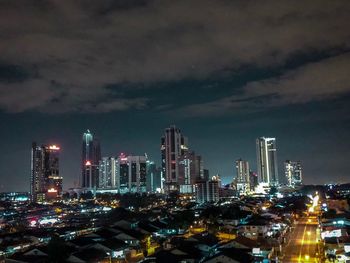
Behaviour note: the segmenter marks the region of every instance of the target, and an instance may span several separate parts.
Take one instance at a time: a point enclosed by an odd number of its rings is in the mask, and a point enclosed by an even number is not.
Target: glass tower
[[[94,138],[92,133],[88,130],[83,134],[82,141],[82,163],[81,161],[82,174],[80,183],[82,188],[94,188],[98,187],[99,183],[99,162],[101,159],[101,153],[100,144],[98,140]]]
[[[256,140],[257,160],[257,166],[259,182],[266,183],[270,186],[278,186],[278,174],[277,157],[276,138],[271,138],[261,137]]]

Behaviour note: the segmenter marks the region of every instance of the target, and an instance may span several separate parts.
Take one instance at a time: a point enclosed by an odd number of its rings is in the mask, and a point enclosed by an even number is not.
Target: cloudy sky
[[[89,127],[101,140],[103,155],[116,155],[120,152],[139,154],[147,153],[160,164],[159,142],[165,127],[175,123],[188,136],[191,148],[202,155],[211,174],[220,173],[227,183],[234,175],[233,161],[241,157],[250,161],[252,168],[256,167],[255,138],[259,136],[277,137],[280,167],[285,159],[302,160],[306,183],[343,182],[348,181],[350,150],[350,106],[350,1],[306,1],[162,0],[0,0],[0,112],[2,147],[0,162],[0,191],[29,190],[30,146],[33,140],[42,143],[56,143],[62,146],[61,167],[65,189],[78,182],[82,133]]]

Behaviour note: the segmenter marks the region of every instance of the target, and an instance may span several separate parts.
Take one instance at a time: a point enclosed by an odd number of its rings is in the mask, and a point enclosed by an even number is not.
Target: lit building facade
[[[157,167],[155,163],[155,162],[148,160],[146,161],[147,173],[146,179],[147,191],[150,192],[157,192],[161,191],[162,184],[161,169],[162,168]]]
[[[211,202],[215,202],[219,201],[219,197],[220,179],[215,176],[210,180],[205,180],[199,181],[195,184],[195,188],[196,202],[201,204],[202,203]]]
[[[31,167],[30,190],[30,194],[32,202],[41,202],[61,196],[62,192],[62,182],[63,180],[59,172],[59,156],[60,148],[55,145],[46,146],[45,144],[40,146],[33,142],[31,152]]]
[[[195,152],[191,151],[186,151],[183,155],[179,157],[178,161],[179,165],[179,175],[178,179],[179,189],[180,193],[192,193],[194,192],[195,184],[197,181],[203,180],[204,176],[203,162],[201,156],[195,154]]]
[[[31,156],[31,170],[30,187],[30,191],[31,201],[36,202],[38,198],[38,194],[43,193],[44,193],[46,188],[45,183],[45,177],[44,166],[45,154],[44,147],[38,145],[34,142],[32,143]]]
[[[47,178],[47,190],[53,198],[56,192],[57,196],[61,196],[62,192],[63,185],[63,179],[61,175],[60,177],[59,166],[59,160],[60,148],[55,145],[45,146],[45,178]]]
[[[285,175],[289,186],[294,187],[302,184],[302,167],[300,161],[294,161],[286,160],[285,163],[284,168],[285,166]]]
[[[250,191],[250,175],[249,162],[241,159],[240,159],[235,162],[236,174],[236,179],[235,177],[236,185],[236,190],[240,193],[246,193]]]
[[[94,138],[92,133],[88,130],[83,134],[82,151],[82,160],[81,164],[82,174],[80,183],[82,188],[89,188],[89,189],[98,187],[99,183],[99,162],[101,159],[101,153],[100,144],[98,140]]]
[[[99,178],[98,182],[99,182],[98,188],[101,189],[112,189],[116,188],[117,172],[118,162],[117,158],[113,157],[104,157],[100,160],[99,165]]]
[[[256,140],[257,160],[257,166],[259,182],[268,184],[270,186],[278,186],[278,170],[277,157],[276,138],[269,138],[261,137]]]
[[[165,134],[161,139],[161,146],[162,168],[162,172],[165,179],[165,184],[164,186],[166,191],[170,191],[179,190],[180,181],[179,162],[179,158],[185,154],[188,150],[188,143],[187,138],[183,136],[180,130],[173,125],[165,130]]]
[[[147,169],[147,156],[127,156],[122,154],[118,157],[117,166],[117,170],[116,185],[120,193],[125,193],[129,192],[136,193],[143,193],[147,191],[146,185]]]

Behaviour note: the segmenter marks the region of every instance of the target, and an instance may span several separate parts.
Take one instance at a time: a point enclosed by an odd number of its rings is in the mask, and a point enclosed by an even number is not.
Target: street
[[[317,217],[313,216],[309,216],[304,218],[299,219],[299,221],[293,225],[292,231],[289,236],[289,240],[283,249],[284,254],[283,255],[282,262],[288,263],[293,262],[322,262],[320,258],[320,249],[318,241],[318,236],[317,232],[318,224]]]

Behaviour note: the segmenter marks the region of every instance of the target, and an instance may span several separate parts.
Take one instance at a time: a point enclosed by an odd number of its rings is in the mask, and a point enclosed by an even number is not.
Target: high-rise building
[[[59,154],[60,148],[55,145],[46,146],[44,145],[39,146],[34,142],[32,143],[31,158],[31,171],[30,188],[31,200],[34,202],[39,202],[44,201],[51,198],[55,198],[59,197],[62,193],[62,178],[59,173]]]
[[[32,143],[31,156],[31,171],[30,190],[31,200],[36,203],[39,192],[40,193],[44,193],[46,188],[45,183],[45,172],[44,168],[45,158],[45,152],[44,147],[36,145],[36,141]]]
[[[154,161],[147,160],[147,174],[146,179],[147,191],[150,192],[155,192],[160,191],[162,182],[160,181],[162,180],[161,175],[161,168],[157,167]]]
[[[59,170],[59,158],[60,148],[55,145],[45,146],[45,177],[47,180],[47,190],[51,193],[50,195],[54,197],[55,193],[57,193],[57,196],[61,196],[62,192],[62,183],[63,179],[60,175]]]
[[[122,154],[118,157],[117,176],[116,184],[120,193],[135,192],[141,193],[146,192],[147,160],[147,156],[127,156]]]
[[[205,180],[199,181],[195,184],[196,202],[198,203],[215,202],[219,201],[219,186],[220,182],[216,176],[215,176],[210,180]]]
[[[98,188],[103,189],[111,189],[116,188],[117,172],[118,163],[117,158],[113,157],[103,157],[99,162],[99,178],[98,182],[99,182]]]
[[[210,177],[209,170],[208,169],[203,169],[203,180],[209,180],[209,175]]]
[[[198,180],[203,180],[204,178],[204,169],[203,160],[201,155],[195,155],[194,158],[194,163],[195,179]]]
[[[258,186],[259,180],[258,182],[258,177],[257,173],[256,173],[252,171],[250,171],[250,190],[252,191],[256,190],[254,189]]]
[[[165,176],[165,185],[166,191],[170,191],[179,190],[180,179],[179,168],[179,158],[185,154],[188,150],[188,145],[187,138],[183,136],[180,130],[174,126],[165,129],[165,133],[161,140],[161,148],[162,164],[162,168],[163,176]]]
[[[94,138],[92,133],[88,129],[87,132],[83,134],[82,151],[82,161],[81,166],[82,170],[81,185],[82,188],[94,188],[98,187],[99,183],[99,162],[101,159],[101,153],[100,144],[98,140]]]
[[[243,193],[248,193],[246,192],[250,191],[250,174],[249,165],[248,161],[244,161],[246,160],[238,159],[235,164],[236,172],[236,177],[235,179],[237,188],[236,186],[236,188],[238,192]]]
[[[129,192],[129,164],[127,156],[122,153],[118,158],[117,177],[117,187],[120,193],[121,192]]]
[[[260,182],[268,184],[270,186],[278,186],[278,172],[276,140],[275,138],[269,138],[261,137],[256,140],[257,160],[257,165],[259,181]]]
[[[294,187],[302,184],[302,167],[300,161],[294,161],[286,160],[285,163],[285,174],[289,186]]]
[[[179,189],[180,193],[193,193],[194,191],[195,183],[200,180],[203,180],[204,176],[203,162],[201,156],[195,154],[195,152],[191,151],[186,151],[183,155],[178,158],[179,168],[179,175],[178,179]]]

